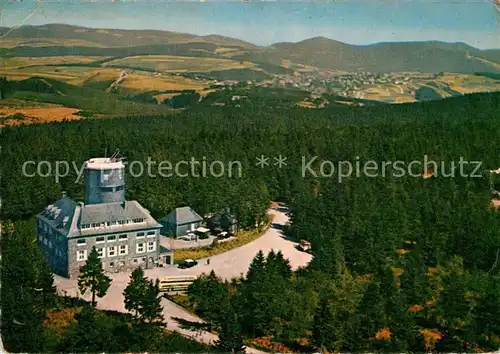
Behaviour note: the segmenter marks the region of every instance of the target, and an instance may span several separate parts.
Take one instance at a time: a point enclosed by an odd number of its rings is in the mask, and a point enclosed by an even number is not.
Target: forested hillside
[[[312,241],[314,259],[308,267],[293,274],[280,255],[259,256],[241,284],[223,284],[213,277],[198,282],[210,282],[217,291],[228,291],[230,302],[216,301],[192,288],[191,301],[222,329],[229,317],[220,317],[220,313],[237,313],[230,320],[247,338],[268,337],[291,346],[302,343],[301,351],[322,348],[329,351],[469,351],[498,349],[500,345],[500,304],[499,273],[500,233],[498,213],[489,208],[491,193],[487,170],[499,168],[500,93],[469,95],[435,102],[367,107],[336,107],[320,110],[294,108],[274,109],[255,102],[242,109],[198,106],[174,116],[92,120],[5,128],[3,132],[2,219],[27,219],[59,197],[62,190],[80,200],[83,189],[73,170],[57,184],[53,177],[23,177],[22,168],[24,161],[74,161],[79,167],[87,159],[119,148],[128,161],[166,160],[175,163],[181,160],[238,161],[242,164],[242,177],[193,177],[127,176],[127,198],[138,200],[158,218],[182,202],[187,203],[201,214],[228,206],[233,207],[245,228],[264,215],[270,200],[285,201],[293,207],[289,237]],[[451,161],[481,161],[482,178],[444,177],[439,169],[432,178],[387,175],[378,177],[354,176],[339,181],[336,174],[331,177],[301,175],[302,160],[358,161],[422,161],[425,155],[438,163],[445,162],[445,173],[450,173]],[[287,156],[287,167],[255,167],[256,156]],[[470,175],[475,166],[469,164],[464,171]]]

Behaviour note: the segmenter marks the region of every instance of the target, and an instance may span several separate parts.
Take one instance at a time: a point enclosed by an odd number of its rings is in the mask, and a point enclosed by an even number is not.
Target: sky
[[[39,4],[34,0],[13,1],[0,0],[1,17],[0,26],[39,25],[50,23],[62,23],[96,28],[155,29],[189,33],[201,35],[216,34],[237,38],[259,45],[267,45],[277,42],[294,42],[313,37],[322,36],[353,44],[369,44],[378,42],[438,40],[449,42],[463,42],[481,49],[500,48],[500,10],[496,10],[491,0],[440,0],[436,1],[414,0],[392,0],[300,1],[226,1],[203,0],[199,1],[169,1],[165,0],[119,1],[44,0]]]

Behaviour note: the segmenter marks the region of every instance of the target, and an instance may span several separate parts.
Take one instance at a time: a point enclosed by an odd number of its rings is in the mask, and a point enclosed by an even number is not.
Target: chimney
[[[66,191],[62,191],[62,198],[66,198],[67,196],[67,192]]]

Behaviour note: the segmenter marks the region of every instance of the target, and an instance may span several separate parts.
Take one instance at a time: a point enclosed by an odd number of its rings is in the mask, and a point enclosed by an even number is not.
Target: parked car
[[[193,267],[197,265],[198,263],[197,261],[190,259],[186,259],[186,260],[178,265],[178,268],[183,269],[185,269]]]
[[[232,236],[231,235],[229,232],[225,231],[222,232],[217,235],[217,238],[222,239],[226,239]]]
[[[198,239],[207,239],[209,238],[209,234],[207,233],[201,233],[198,235]]]
[[[187,241],[191,241],[196,240],[197,236],[193,233],[189,233],[189,234],[179,237],[179,239],[181,239]]]

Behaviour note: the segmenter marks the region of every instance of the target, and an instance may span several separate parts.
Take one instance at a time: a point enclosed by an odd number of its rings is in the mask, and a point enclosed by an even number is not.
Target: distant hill
[[[262,60],[268,59],[272,64],[283,58],[293,62],[321,68],[348,71],[393,72],[409,71],[432,72],[450,72],[471,73],[480,71],[493,72],[500,72],[500,50],[482,51],[463,43],[447,43],[434,41],[418,42],[379,43],[365,46],[351,45],[322,37],[318,37],[295,43],[277,43],[257,53],[247,53],[248,58]]]
[[[23,26],[10,33],[7,39],[0,39],[0,56],[51,56],[70,55],[122,57],[143,54],[164,54],[188,56],[230,58],[242,61],[250,61],[274,73],[286,72],[283,67],[285,62],[289,63],[288,68],[292,68],[296,65],[304,65],[317,68],[345,71],[395,72],[441,72],[472,73],[479,72],[500,73],[500,50],[480,50],[464,43],[448,43],[435,41],[413,42],[379,43],[361,46],[348,44],[323,37],[317,37],[294,43],[278,43],[265,47],[260,47],[240,40],[218,35],[199,36],[174,32],[151,30],[96,29],[57,24],[50,24],[39,26]],[[9,28],[0,28],[0,34],[7,32]]]
[[[85,46],[100,47],[117,47],[136,46],[157,45],[198,42],[212,43],[221,46],[235,46],[248,49],[254,49],[258,47],[245,41],[217,35],[199,36],[190,34],[156,30],[134,30],[112,29],[99,29],[82,27],[62,24],[48,24],[40,26],[23,26],[11,32],[8,37],[10,41],[14,39],[22,40],[22,45],[30,45],[37,44],[40,46],[46,46],[54,44],[53,40],[58,39],[55,43],[57,45],[61,45],[61,40],[68,40],[70,45],[75,40],[88,43]],[[5,27],[0,27],[0,35],[5,33],[10,29]]]

